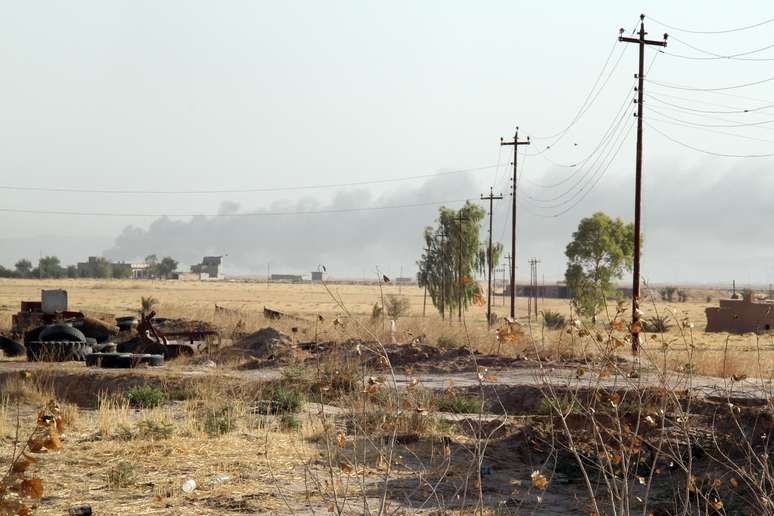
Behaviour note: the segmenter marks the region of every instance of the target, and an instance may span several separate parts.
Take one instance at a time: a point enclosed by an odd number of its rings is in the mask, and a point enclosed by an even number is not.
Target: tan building
[[[774,328],[774,302],[766,301],[757,301],[750,296],[743,299],[720,299],[718,307],[710,307],[706,308],[707,325],[705,331],[710,332],[749,333],[766,333]]]

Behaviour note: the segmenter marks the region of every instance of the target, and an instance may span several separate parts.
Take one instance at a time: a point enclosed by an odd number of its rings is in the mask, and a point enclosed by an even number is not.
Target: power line
[[[676,54],[661,50],[658,52],[675,57],[694,60],[718,60],[722,59],[729,60],[752,61],[772,61],[774,58],[749,58],[743,57],[759,53],[774,48],[774,44],[769,44],[763,47],[751,50],[729,54],[721,54],[703,49],[680,39],[674,36],[671,36],[672,39],[691,49],[705,54],[710,57],[692,56],[688,56]]]
[[[260,188],[184,190],[162,190],[98,189],[72,188],[0,185],[0,190],[69,193],[104,194],[153,195],[213,194],[242,193],[257,193],[336,188],[390,183],[449,175],[498,168],[501,164],[494,164],[485,166],[447,171],[403,177],[340,183]]]
[[[753,86],[769,82],[774,81],[774,77],[770,77],[768,78],[757,81],[729,86],[712,88],[700,88],[694,87],[661,82],[648,79],[647,82],[659,86],[674,89],[690,91],[694,91],[713,92],[737,89]]]
[[[691,129],[694,129],[712,133],[721,135],[734,137],[747,140],[760,142],[774,144],[774,140],[770,140],[752,137],[750,136],[738,134],[730,132],[711,129],[703,127],[698,127],[694,125],[686,124],[676,121],[666,119],[662,119],[658,117],[649,116],[648,119],[661,123],[679,126]]]
[[[580,170],[575,167],[582,165],[595,155],[602,145],[609,132],[614,128],[616,121],[623,111],[630,103],[629,93],[632,91],[628,89],[621,105],[616,112],[609,125],[599,142],[586,157],[569,164],[558,163],[542,153],[534,154],[557,166],[568,168],[576,168],[569,176],[555,183],[549,184],[540,184],[527,179],[530,183],[541,188],[553,188],[565,183],[574,177]]]
[[[665,101],[657,96],[650,94],[646,94],[647,98],[668,106],[685,111],[708,114],[741,114],[762,111],[767,109],[774,108],[774,104],[770,104],[763,106],[751,108],[744,108],[724,110],[704,110],[687,107]],[[680,98],[683,100],[692,100],[695,102],[699,102],[692,99]]]
[[[676,31],[695,34],[723,34],[747,30],[755,28],[774,22],[774,17],[757,23],[745,26],[735,28],[719,30],[709,31],[694,30],[677,27],[658,20],[652,17],[648,16],[648,19],[660,25]]]
[[[668,135],[651,124],[646,122],[648,126],[665,138],[677,144],[695,151],[710,155],[722,157],[745,158],[761,158],[774,157],[774,153],[764,154],[747,154],[745,155],[720,153],[699,148],[676,139]]]
[[[339,208],[316,210],[282,211],[249,212],[233,213],[220,213],[206,214],[200,213],[178,214],[152,213],[93,212],[52,210],[41,210],[0,208],[0,212],[28,214],[85,216],[102,217],[150,217],[154,218],[167,217],[210,217],[214,218],[239,217],[257,217],[276,216],[309,215],[341,213],[401,209],[462,203],[473,199],[456,199],[441,201],[395,205],[379,206],[352,208]]]
[[[612,147],[606,156],[600,163],[598,169],[591,175],[591,180],[582,187],[571,197],[553,206],[547,206],[531,205],[535,208],[542,209],[552,209],[561,208],[568,205],[568,207],[552,214],[543,214],[535,212],[531,212],[533,215],[544,218],[556,218],[570,211],[587,197],[590,192],[597,186],[619,154],[622,147],[626,141],[635,123],[631,122],[625,132],[621,133],[623,136],[619,141],[617,146]],[[612,152],[612,158],[608,159]],[[611,151],[614,147],[615,151]]]
[[[761,126],[774,123],[774,119],[771,119],[762,121],[738,123],[726,120],[728,122],[733,122],[726,124],[705,124],[683,120],[666,114],[661,112],[656,109],[651,107],[650,109],[654,112],[669,119],[672,119],[687,124],[695,125],[699,127],[718,128],[750,127]],[[699,115],[694,115],[694,116],[706,118],[717,118],[715,117],[710,117]]]
[[[610,145],[620,133],[617,132],[629,113],[626,109],[620,116],[615,124],[604,137],[602,143],[598,148],[602,149],[600,153],[596,155],[596,157],[589,166],[585,166],[575,171],[585,170],[579,179],[573,184],[559,194],[553,197],[541,199],[526,195],[530,200],[539,203],[552,203],[562,198],[580,186],[602,157]]]
[[[551,135],[539,136],[534,136],[534,139],[538,140],[547,139],[552,139],[568,131],[584,114],[584,109],[591,98],[611,59],[615,51],[618,42],[613,42],[613,44],[604,63],[602,68],[596,78],[594,83],[590,89],[572,121],[563,129]],[[593,100],[597,100],[595,96]]]

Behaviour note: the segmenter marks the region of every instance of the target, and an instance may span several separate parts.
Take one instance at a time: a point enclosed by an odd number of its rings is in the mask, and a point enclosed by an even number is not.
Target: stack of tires
[[[165,363],[162,355],[128,353],[106,352],[100,353],[91,353],[86,356],[86,365],[105,368],[132,368],[143,365],[150,366],[161,366]]]
[[[82,332],[66,324],[52,324],[33,331],[26,343],[26,350],[28,361],[52,361],[56,362],[67,361],[84,361],[87,354],[92,353],[92,347]]]

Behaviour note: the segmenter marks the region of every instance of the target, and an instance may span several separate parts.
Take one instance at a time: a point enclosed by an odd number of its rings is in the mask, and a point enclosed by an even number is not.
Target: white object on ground
[[[197,485],[195,481],[196,480],[190,479],[183,483],[182,487],[182,491],[185,493],[190,493],[195,489]]]

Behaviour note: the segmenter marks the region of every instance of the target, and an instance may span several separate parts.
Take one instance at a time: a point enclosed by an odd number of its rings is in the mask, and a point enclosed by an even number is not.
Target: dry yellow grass
[[[203,319],[221,325],[228,335],[241,320],[245,331],[252,331],[269,324],[289,333],[292,327],[298,327],[298,339],[339,340],[351,337],[366,338],[374,336],[387,340],[389,335],[381,322],[371,323],[370,316],[374,303],[381,303],[381,295],[396,294],[407,296],[411,303],[411,313],[398,321],[398,341],[424,335],[432,344],[443,338],[459,344],[470,343],[474,349],[484,352],[494,352],[499,348],[494,333],[487,328],[484,306],[472,306],[466,313],[464,326],[453,320],[442,320],[428,298],[425,318],[423,315],[423,290],[415,286],[339,284],[272,284],[242,281],[200,282],[78,279],[36,280],[0,279],[0,330],[9,328],[11,315],[17,311],[21,300],[39,300],[40,289],[63,288],[68,290],[71,307],[89,312],[123,315],[137,312],[141,296],[151,296],[161,301],[157,311],[163,316]],[[759,370],[769,375],[772,366],[771,345],[762,346],[755,336],[703,332],[706,322],[704,310],[717,302],[702,302],[708,294],[717,300],[718,292],[700,291],[686,303],[667,303],[649,298],[643,304],[645,317],[668,313],[674,322],[670,331],[654,340],[648,338],[645,345],[650,352],[658,352],[665,342],[669,344],[672,366],[679,367],[687,362],[688,354],[684,350],[693,345],[691,359],[697,372],[712,374],[728,374],[718,370],[718,354],[728,347],[725,366],[728,370],[762,365]],[[266,321],[262,312],[265,306],[301,316],[304,320]],[[539,309],[559,312],[570,318],[570,308],[568,300],[546,299]],[[544,335],[539,320],[526,330],[540,341],[550,343],[556,340],[556,332],[549,331]],[[492,310],[501,317],[508,314],[507,300],[496,296]],[[331,322],[346,311],[356,317],[343,326],[334,326]],[[527,299],[517,298],[517,312],[526,325]],[[506,344],[499,351],[514,356],[524,349],[523,345]],[[691,330],[681,328],[679,322],[685,319],[690,320],[695,327]],[[215,311],[215,304],[236,311],[231,314]],[[317,322],[316,314],[324,315],[325,321]],[[738,366],[729,366],[729,355]]]

